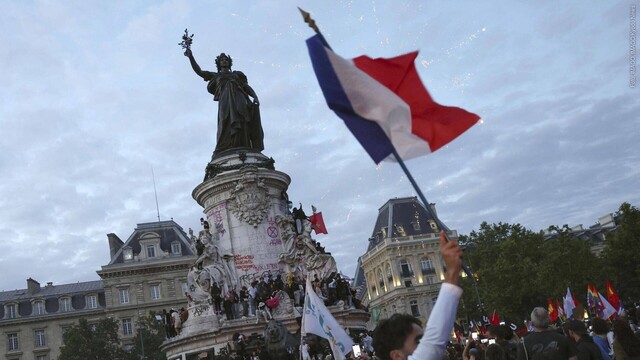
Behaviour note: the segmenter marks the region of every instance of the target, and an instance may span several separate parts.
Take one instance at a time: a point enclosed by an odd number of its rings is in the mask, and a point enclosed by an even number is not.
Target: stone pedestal
[[[295,220],[289,212],[287,190],[291,180],[287,174],[275,170],[273,160],[258,152],[238,149],[215,156],[207,167],[204,181],[193,190],[192,196],[203,208],[209,228],[201,231],[199,237],[191,236],[195,247],[200,246],[202,254],[189,272],[188,279],[190,303],[189,318],[183,325],[182,334],[165,342],[162,346],[169,360],[186,359],[188,354],[216,349],[216,353],[231,342],[233,334],[261,334],[267,323],[258,317],[221,321],[222,315],[215,315],[209,293],[212,283],[222,284],[222,294],[229,288],[246,286],[268,274],[285,276],[291,272],[303,278],[308,274],[321,276],[337,271],[335,261],[330,254],[320,253],[312,246],[311,226],[307,219],[300,220],[304,225],[302,230],[295,231]],[[281,291],[281,303],[272,312],[273,318],[280,322],[292,332],[299,331],[290,299]],[[369,314],[361,310],[340,308],[330,309],[342,325],[364,329]]]
[[[219,232],[219,244],[223,251],[233,254],[232,269],[236,271],[236,278],[239,282],[239,286],[248,285],[264,273],[270,271],[275,275],[280,269],[278,261],[280,254],[283,250],[280,232],[275,220],[278,215],[283,215],[287,213],[286,191],[290,183],[290,177],[286,174],[273,169],[273,161],[260,153],[247,151],[234,153],[216,158],[208,165],[206,180],[193,190],[192,196],[203,208],[212,230]]]

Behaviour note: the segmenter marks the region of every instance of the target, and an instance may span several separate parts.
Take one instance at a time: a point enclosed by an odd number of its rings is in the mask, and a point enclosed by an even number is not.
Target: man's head
[[[573,320],[569,320],[566,327],[568,331],[568,335],[570,336],[577,341],[578,340],[584,335],[588,334],[587,328],[583,322],[578,320],[572,319]]]
[[[217,68],[218,72],[222,69],[224,68],[231,69],[232,65],[232,60],[230,56],[225,54],[226,53],[222,53],[217,57],[216,57],[215,61]]]
[[[531,315],[531,321],[533,326],[537,329],[541,330],[545,330],[549,327],[550,323],[550,319],[548,311],[544,308],[540,307],[533,308]]]
[[[372,344],[377,357],[383,360],[403,360],[408,358],[415,350],[423,334],[422,323],[414,317],[407,314],[394,314],[393,316],[380,322],[374,331]]]

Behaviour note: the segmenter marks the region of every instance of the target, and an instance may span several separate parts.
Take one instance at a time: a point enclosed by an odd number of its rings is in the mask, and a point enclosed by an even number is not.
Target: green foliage
[[[109,318],[104,318],[95,325],[95,331],[88,323],[86,319],[80,319],[79,324],[73,326],[64,332],[63,339],[63,344],[59,360],[102,360],[106,359],[117,360],[130,360],[137,359],[122,349],[119,342],[118,333],[119,325],[117,321]]]
[[[516,321],[527,318],[533,308],[537,306],[546,307],[548,297],[556,299],[564,295],[567,287],[571,287],[578,297],[582,298],[585,291],[587,282],[592,281],[600,275],[599,260],[591,251],[589,242],[571,237],[566,226],[562,229],[553,227],[557,234],[549,239],[545,239],[542,233],[533,232],[518,224],[488,224],[483,221],[478,232],[474,231],[460,240],[465,247],[465,259],[477,278],[477,289],[485,310],[489,315],[496,309],[501,317]],[[465,290],[463,297],[464,310],[461,316],[468,315],[478,319],[482,314],[470,279],[462,279],[461,285]]]
[[[132,354],[136,355],[136,358],[141,358],[142,354],[142,344],[139,337],[142,336],[144,347],[144,354],[148,360],[167,360],[165,353],[160,350],[161,343],[166,339],[165,331],[163,323],[155,318],[156,313],[150,312],[148,316],[144,316],[140,318],[137,324],[138,326],[138,333],[137,340],[132,351]]]
[[[637,255],[640,254],[640,210],[637,208],[627,203],[623,203],[620,207],[616,215],[621,217],[620,223],[616,231],[613,235],[606,239],[606,245],[602,255],[603,261],[607,272],[612,278],[620,296],[624,302],[637,301],[640,297],[640,262]]]

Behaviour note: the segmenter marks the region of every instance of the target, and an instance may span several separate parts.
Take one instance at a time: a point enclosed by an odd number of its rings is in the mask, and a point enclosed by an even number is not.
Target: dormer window
[[[156,256],[155,245],[147,245],[146,249],[148,258],[152,258]]]
[[[180,242],[176,241],[173,241],[171,245],[171,253],[174,255],[181,255],[182,251],[181,252],[181,247]]]
[[[5,318],[8,319],[13,319],[17,317],[17,305],[15,304],[9,304],[5,306]]]
[[[88,295],[86,298],[86,305],[88,309],[96,309],[97,307],[97,296],[95,295]]]
[[[430,226],[433,230],[438,231],[438,227],[435,221],[431,220],[428,221]]]
[[[403,225],[401,224],[394,224],[396,231],[399,235],[399,236],[406,237],[407,235],[406,231],[405,230]]]
[[[128,247],[125,247],[123,250],[123,257],[124,261],[132,261],[133,259],[133,252],[132,248]]]
[[[139,242],[141,249],[140,253],[140,257],[142,260],[147,259],[153,259],[159,256],[163,256],[163,253],[160,249],[160,234],[153,232],[149,232],[141,235]],[[169,255],[168,253],[164,253],[164,255]]]
[[[71,311],[71,303],[70,298],[66,297],[60,299],[60,311],[63,312],[67,312]]]
[[[33,315],[43,315],[45,314],[45,310],[44,303],[42,300],[38,300],[33,303]]]

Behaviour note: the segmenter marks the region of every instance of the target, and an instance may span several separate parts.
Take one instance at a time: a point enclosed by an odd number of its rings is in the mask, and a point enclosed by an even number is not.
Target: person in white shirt
[[[444,355],[454,322],[459,300],[462,294],[462,289],[457,285],[462,263],[461,257],[463,253],[456,241],[447,241],[444,232],[440,232],[440,239],[441,254],[447,269],[444,282],[441,286],[439,294],[424,331],[419,320],[409,314],[396,314],[380,322],[374,331],[372,344],[377,358],[381,360],[441,360]]]

